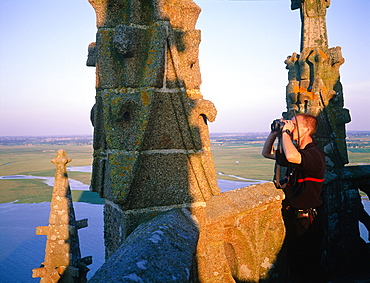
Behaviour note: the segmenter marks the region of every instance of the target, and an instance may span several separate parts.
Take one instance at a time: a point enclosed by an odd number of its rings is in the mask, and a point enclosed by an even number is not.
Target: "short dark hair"
[[[315,133],[317,126],[317,118],[311,114],[307,113],[300,113],[295,116],[300,116],[302,117],[306,127],[308,127],[310,130],[309,135],[311,136]]]

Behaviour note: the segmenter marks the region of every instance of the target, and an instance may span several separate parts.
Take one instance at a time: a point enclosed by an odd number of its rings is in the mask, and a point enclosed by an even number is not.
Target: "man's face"
[[[307,134],[307,127],[304,126],[304,122],[302,117],[301,116],[297,116],[292,119],[292,123],[294,124],[294,128],[292,132],[293,136],[293,140],[298,140],[298,137],[302,138],[303,135]],[[299,136],[298,134],[299,132]]]

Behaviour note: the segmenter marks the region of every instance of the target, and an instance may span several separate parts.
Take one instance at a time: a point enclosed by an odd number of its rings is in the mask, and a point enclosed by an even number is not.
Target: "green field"
[[[55,165],[50,161],[56,156],[56,152],[62,147],[59,145],[14,145],[12,146],[0,146],[0,176],[17,175],[26,175],[52,177],[55,175]],[[0,180],[0,203],[17,202],[24,202],[28,203],[39,202],[47,202],[51,201],[52,187],[45,184],[41,179],[10,180]],[[67,156],[73,160],[67,166],[84,166],[92,164],[92,145],[63,145],[62,148],[67,151]],[[74,201],[81,201],[93,203],[104,203],[99,197],[97,193],[85,191],[72,191],[72,196]],[[77,172],[68,172],[69,178],[77,180],[85,184],[89,185],[91,177],[91,173]]]
[[[230,175],[259,180],[272,180],[274,161],[265,159],[261,155],[262,148],[266,135],[249,134],[243,135],[222,134],[211,136],[211,145],[216,171],[225,175],[217,175],[217,179],[239,180],[228,175]],[[38,143],[33,141],[32,143],[18,142],[11,145],[0,145],[0,176],[17,175],[27,175],[53,177],[55,173],[55,166],[51,161],[55,156],[58,149],[62,148],[67,152],[67,156],[73,160],[67,166],[86,166],[92,164],[92,144],[83,145],[71,144],[56,145],[47,143]],[[33,179],[31,180],[0,180],[0,203],[17,202],[47,202],[51,200],[52,188],[41,180]],[[350,165],[370,164],[370,134],[349,134],[347,140]],[[72,191],[73,201],[80,201],[94,203],[103,203],[103,199],[99,198],[97,193],[86,191]],[[89,186],[92,173],[74,172],[68,172],[69,178],[77,180]]]
[[[212,146],[212,152],[216,169],[216,171],[228,175],[233,175],[246,178],[260,180],[272,180],[274,165],[274,161],[263,158],[261,154],[263,143],[261,142],[247,142],[244,144],[225,143],[224,145]],[[220,179],[236,180],[237,179],[219,175],[216,177]]]

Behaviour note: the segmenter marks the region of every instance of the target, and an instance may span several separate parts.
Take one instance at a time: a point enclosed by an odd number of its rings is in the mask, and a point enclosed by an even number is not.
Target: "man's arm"
[[[292,132],[295,126],[291,120],[284,120],[285,124],[283,128],[282,139],[282,147],[285,155],[288,162],[296,164],[300,164],[302,159],[300,152],[297,149],[293,143],[291,136],[287,133],[287,131]]]
[[[286,158],[288,162],[296,164],[300,164],[301,162],[301,155],[294,145],[292,141],[290,136],[285,132],[282,135],[282,144],[283,150],[285,154]]]
[[[263,147],[262,154],[265,158],[276,160],[276,155],[274,147],[274,144],[275,140],[279,133],[277,132],[270,132],[270,133],[265,142]]]

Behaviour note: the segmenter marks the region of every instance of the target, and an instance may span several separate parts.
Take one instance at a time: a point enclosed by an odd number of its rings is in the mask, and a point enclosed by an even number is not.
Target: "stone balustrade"
[[[284,253],[282,249],[285,235],[285,230],[281,216],[281,202],[284,192],[277,190],[271,182],[238,189],[222,193],[213,197],[202,206],[190,208],[192,215],[187,208],[173,208],[165,212],[157,211],[158,215],[147,222],[142,223],[124,240],[122,244],[96,273],[89,282],[117,282],[118,278],[130,280],[134,278],[142,282],[257,282],[261,279],[267,282],[285,282],[285,276]]]

